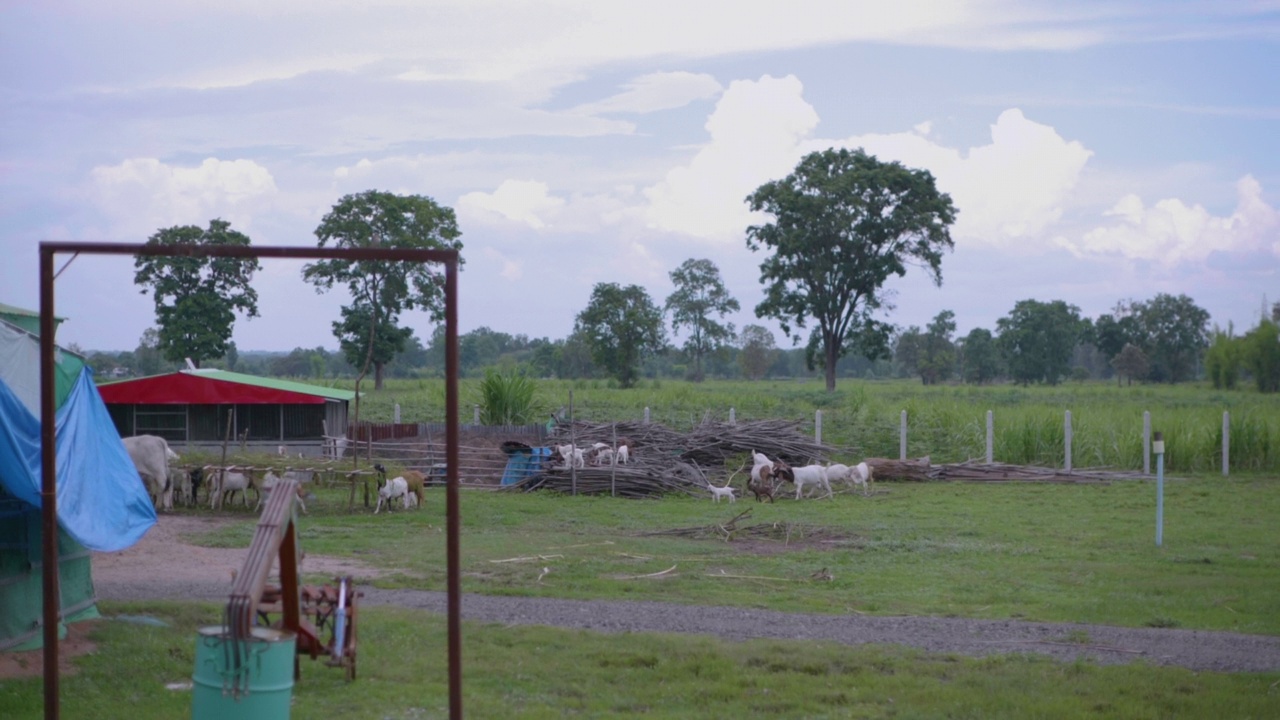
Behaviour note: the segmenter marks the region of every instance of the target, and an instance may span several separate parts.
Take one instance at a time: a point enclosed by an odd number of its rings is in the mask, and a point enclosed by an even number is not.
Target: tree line
[[[1112,312],[1090,320],[1065,301],[1022,300],[991,329],[976,328],[958,339],[954,312],[944,309],[926,328],[893,326],[883,284],[916,265],[940,285],[943,254],[954,247],[949,232],[958,212],[927,171],[881,161],[862,150],[833,149],[808,154],[787,177],[763,185],[744,199],[750,209],[770,219],[746,229],[746,249],[763,254],[759,269],[764,298],[753,310],[757,318],[775,320],[796,350],[780,350],[772,332],[757,323],[738,329],[724,317],[741,309],[710,259],[689,259],[669,274],[675,290],[659,305],[642,286],[598,282],[567,339],[531,338],[481,328],[460,336],[460,364],[465,375],[498,365],[544,377],[578,378],[607,377],[626,388],[646,377],[739,377],[753,379],[821,373],[831,391],[838,377],[918,376],[925,384],[953,381],[1055,384],[1071,378],[1115,378],[1119,381],[1182,382],[1205,373],[1229,388],[1245,375],[1257,379],[1259,390],[1276,391],[1273,318],[1238,339],[1232,329],[1208,331],[1209,314],[1184,295],[1120,301]],[[357,383],[371,371],[377,388],[386,376],[443,373],[443,328],[424,343],[398,321],[405,310],[422,309],[437,325],[443,318],[443,279],[438,268],[407,262],[325,260],[304,265],[301,276],[321,294],[344,286],[352,298],[331,326],[341,352],[300,348],[257,364],[239,356],[230,340],[235,317],[258,315],[252,280],[257,260],[187,256],[135,258],[135,283],[154,298],[157,324],[134,351],[135,364],[212,363],[232,369],[311,377],[355,374]],[[463,250],[454,211],[425,196],[369,191],[342,197],[314,230],[319,247]],[[207,227],[181,226],[158,230],[148,245],[250,245],[249,238],[216,218]]]

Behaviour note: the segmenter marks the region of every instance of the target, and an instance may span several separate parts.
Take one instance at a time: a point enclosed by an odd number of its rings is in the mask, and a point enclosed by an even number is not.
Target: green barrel
[[[290,715],[292,689],[294,682],[295,636],[292,632],[255,626],[248,641],[236,643],[224,625],[201,627],[198,632],[193,683],[193,720],[287,720]]]

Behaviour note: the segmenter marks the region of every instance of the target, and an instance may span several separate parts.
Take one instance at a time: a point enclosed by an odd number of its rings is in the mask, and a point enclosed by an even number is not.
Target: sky
[[[944,0],[766,2],[433,0],[136,0],[126,3],[66,0],[0,2],[0,303],[38,308],[37,247],[42,240],[143,242],[159,229],[223,219],[262,246],[314,246],[321,217],[343,196],[368,190],[425,195],[456,210],[465,264],[459,279],[461,332],[479,328],[556,340],[568,336],[597,283],[640,284],[660,306],[674,290],[669,274],[688,258],[711,258],[742,309],[723,320],[773,329],[780,347],[791,347],[774,321],[756,318],[763,254],[746,247],[745,228],[769,218],[751,213],[743,199],[763,183],[784,177],[810,152],[846,146],[930,172],[959,209],[939,288],[920,267],[886,283],[893,308],[882,318],[902,327],[925,326],[942,310],[954,311],[958,334],[995,326],[1020,300],[1065,301],[1093,319],[1125,301],[1186,293],[1220,326],[1248,330],[1280,290],[1280,1],[1187,2]],[[131,350],[155,320],[153,301],[133,284],[132,259],[82,255],[65,268],[55,285],[60,342],[91,350]],[[254,279],[261,317],[237,320],[233,338],[242,351],[338,346],[330,327],[347,298],[341,289],[323,295],[301,280],[301,261],[267,260]],[[425,343],[435,328],[424,313],[401,318]]]

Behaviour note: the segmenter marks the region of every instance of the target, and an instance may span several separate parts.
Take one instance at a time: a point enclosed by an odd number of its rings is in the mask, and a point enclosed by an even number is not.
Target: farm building
[[[214,369],[189,369],[166,374],[103,384],[98,389],[121,436],[146,434],[162,436],[172,444],[196,444],[220,442],[226,438],[229,421],[233,438],[249,443],[278,444],[321,442],[325,435],[342,436],[346,433],[348,403],[355,398],[355,392]]]

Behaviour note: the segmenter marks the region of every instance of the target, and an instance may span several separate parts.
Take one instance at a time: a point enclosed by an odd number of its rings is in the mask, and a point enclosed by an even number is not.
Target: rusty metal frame
[[[40,304],[39,308],[40,338],[42,566],[45,719],[56,720],[60,717],[58,664],[60,596],[57,542],[56,419],[54,369],[54,257],[58,253],[137,256],[373,260],[436,263],[445,265],[446,385],[446,437],[447,605],[450,719],[462,719],[461,608],[459,535],[460,525],[458,466],[458,285],[459,253],[455,250],[416,250],[381,248],[349,249],[342,248],[263,246],[165,246],[141,244],[43,241],[39,245]]]

